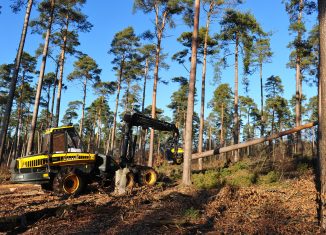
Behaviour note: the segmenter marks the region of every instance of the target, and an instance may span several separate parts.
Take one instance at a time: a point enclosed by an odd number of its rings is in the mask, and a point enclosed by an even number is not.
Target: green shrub
[[[306,163],[299,163],[297,166],[297,171],[301,174],[305,173],[309,168],[309,165]]]
[[[226,183],[231,185],[234,186],[238,186],[242,187],[242,186],[246,187],[250,186],[255,183],[256,183],[257,179],[257,175],[253,173],[246,169],[241,169],[237,171],[236,171],[229,175],[225,177],[225,179]]]
[[[224,168],[220,169],[220,174],[221,178],[224,178],[232,174],[232,171],[228,168]]]
[[[192,176],[192,180],[195,187],[199,189],[210,189],[215,188],[222,184],[221,178],[219,172],[213,170],[209,170],[204,173],[200,173],[194,174]]]
[[[238,162],[232,166],[230,167],[232,171],[236,171],[246,169],[250,168],[249,167],[248,163],[244,161],[239,161],[241,162]]]
[[[278,182],[280,178],[280,173],[275,171],[272,171],[268,172],[268,174],[260,176],[258,181],[259,181],[260,184],[268,184]]]

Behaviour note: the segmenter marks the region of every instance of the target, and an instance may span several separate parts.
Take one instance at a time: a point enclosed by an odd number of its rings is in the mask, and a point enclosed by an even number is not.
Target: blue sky
[[[134,27],[136,33],[140,34],[146,30],[153,29],[152,15],[145,15],[140,12],[132,13],[133,0],[110,1],[104,0],[88,0],[84,8],[84,12],[94,26],[90,33],[80,33],[80,50],[95,59],[102,71],[101,77],[103,81],[112,81],[117,80],[111,66],[112,56],[107,53],[111,42],[115,33],[129,26]],[[295,86],[295,71],[286,68],[290,52],[286,45],[294,38],[288,33],[289,20],[281,0],[248,0],[238,8],[242,11],[249,11],[253,13],[265,31],[273,31],[271,43],[273,54],[272,63],[264,65],[263,79],[276,74],[282,78],[285,89],[284,97],[288,99],[294,94]],[[2,10],[0,17],[0,27],[2,31],[2,37],[0,37],[0,64],[13,62],[15,56],[23,23],[24,11],[18,14],[13,14],[9,7],[11,1],[1,0]],[[166,30],[167,37],[162,40],[163,51],[171,57],[176,51],[182,49],[176,39],[184,30],[191,31],[189,27],[185,26],[180,18],[176,18],[176,28]],[[165,106],[170,103],[170,98],[173,92],[178,89],[178,85],[170,82],[169,85],[159,84],[158,91],[157,107],[164,109],[167,116],[171,116],[171,111]],[[68,86],[67,90],[62,93],[60,120],[68,102],[73,100],[82,99],[81,84],[66,82]],[[160,77],[169,81],[176,76],[190,77],[183,67],[168,59],[167,61],[171,68],[167,71],[161,70]],[[259,104],[260,92],[258,74],[254,74],[250,79],[249,95]],[[34,54],[35,50],[42,41],[41,36],[28,34],[24,51]],[[213,92],[217,85],[212,82],[213,70],[210,64],[207,71],[207,80],[206,101],[210,100]],[[233,89],[234,72],[232,67],[222,72],[222,83],[228,82]],[[66,60],[64,79],[72,71],[75,58],[69,56]],[[148,81],[145,106],[151,104],[152,81]],[[309,87],[305,84],[302,91],[309,97],[316,94],[316,87]],[[202,69],[200,64],[197,68],[197,89],[200,90],[200,83]],[[308,30],[316,21],[316,16],[310,16],[306,21]],[[91,103],[96,97],[90,87],[88,93],[87,104]],[[217,20],[211,25],[211,33],[218,32],[219,26]],[[205,25],[205,13],[201,11],[200,24]],[[46,72],[53,72],[53,67],[49,61]],[[114,109],[114,95],[110,99],[110,108]],[[36,17],[36,7],[33,8],[31,19]],[[239,85],[240,94],[244,94],[243,86]],[[199,113],[199,104],[194,108]],[[35,82],[39,78],[35,77]]]

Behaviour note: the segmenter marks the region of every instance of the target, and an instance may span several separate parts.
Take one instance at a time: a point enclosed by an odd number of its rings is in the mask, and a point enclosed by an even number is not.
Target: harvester
[[[145,128],[152,128],[156,130],[173,132],[174,147],[171,152],[175,149],[179,150],[178,145],[179,132],[177,127],[173,124],[148,117],[141,113],[125,114],[123,119],[125,123],[123,141],[121,153],[119,157],[119,162],[115,161],[113,156],[89,152],[86,151],[80,138],[73,126],[64,126],[56,128],[51,128],[46,131],[43,136],[43,142],[41,152],[36,154],[32,154],[12,160],[11,165],[11,181],[17,183],[28,183],[41,184],[44,189],[52,190],[59,194],[74,195],[82,192],[89,183],[98,182],[102,185],[114,184],[115,172],[120,169],[127,168],[129,172],[126,176],[127,180],[126,187],[133,187],[135,184],[153,186],[157,180],[157,174],[152,167],[137,165],[134,163],[135,149],[137,139],[133,137],[133,127],[138,126]],[[182,159],[181,151],[175,151],[169,159],[179,164]]]

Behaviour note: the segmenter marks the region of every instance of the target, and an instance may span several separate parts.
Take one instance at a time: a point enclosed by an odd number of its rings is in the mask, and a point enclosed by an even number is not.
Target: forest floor
[[[43,192],[38,185],[12,185],[8,180],[8,173],[4,170],[0,170],[0,233],[7,234],[94,234],[223,234],[323,234],[318,225],[316,200],[317,196],[313,171],[310,165],[304,164],[292,168],[293,172],[285,171],[277,175],[275,170],[268,173],[262,174],[262,169],[266,167],[259,163],[260,174],[253,179],[248,176],[246,166],[254,164],[242,164],[216,171],[196,172],[193,178],[195,186],[188,188],[179,186],[179,179],[181,168],[176,166],[166,166],[158,170],[160,174],[160,181],[153,187],[139,187],[133,189],[123,196],[116,196],[111,193],[107,193],[91,185],[86,193],[78,197],[65,198],[56,196],[49,192]],[[288,165],[283,162],[281,167]],[[250,182],[242,179],[250,179]],[[212,179],[213,183],[209,184]]]

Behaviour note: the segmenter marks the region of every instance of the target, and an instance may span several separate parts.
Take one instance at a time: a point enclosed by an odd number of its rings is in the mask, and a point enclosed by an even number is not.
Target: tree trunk
[[[66,32],[63,39],[63,43],[60,58],[60,69],[59,74],[58,89],[56,107],[56,119],[54,127],[58,127],[59,124],[60,112],[61,94],[62,90],[63,72],[64,70],[65,56],[67,40],[68,29],[69,25],[68,16],[66,18],[66,28],[65,30]]]
[[[51,0],[51,12],[49,17],[49,21],[46,34],[44,46],[43,50],[42,61],[39,78],[38,81],[37,90],[35,100],[33,115],[32,119],[31,128],[29,134],[29,138],[27,146],[27,151],[28,153],[32,151],[33,149],[33,143],[37,122],[37,120],[39,107],[41,96],[43,82],[44,72],[45,74],[46,61],[48,53],[48,49],[52,26],[54,9],[55,5],[55,0]]]
[[[82,114],[81,118],[80,125],[79,135],[82,140],[83,130],[83,125],[84,121],[85,109],[86,100],[87,88],[87,76],[85,76],[83,91],[83,97],[82,110]]]
[[[119,102],[119,98],[121,87],[122,78],[123,74],[124,64],[124,58],[121,62],[119,74],[118,85],[116,100],[113,123],[113,126],[111,138],[111,145],[110,149],[112,152],[115,146],[115,142],[116,126],[117,114]]]
[[[149,64],[148,58],[146,58],[145,66],[144,77],[143,91],[142,102],[142,113],[144,113],[145,105],[146,86],[148,74]]]
[[[161,44],[161,39],[162,35],[159,35],[157,41],[156,54],[156,58],[154,74],[154,80],[152,96],[152,105],[151,116],[154,120],[156,117],[156,100],[157,92],[158,74],[160,58]],[[154,142],[154,129],[151,129],[150,136],[149,156],[148,162],[148,166],[152,167],[153,166],[153,162]]]
[[[33,0],[29,0],[27,5],[24,22],[18,50],[16,57],[15,63],[15,67],[12,79],[11,78],[10,88],[8,96],[8,99],[4,116],[2,123],[2,126],[0,136],[0,166],[3,160],[3,154],[5,149],[5,145],[8,128],[11,113],[13,102],[16,86],[19,70],[25,42],[28,26],[31,10],[32,10]]]
[[[210,125],[209,130],[209,140],[208,147],[210,151],[212,148],[212,129]]]
[[[125,105],[125,113],[128,113],[126,112],[131,111],[128,106],[129,106],[129,95],[130,91],[129,93],[130,89],[130,80],[127,80],[127,86],[126,90],[125,94],[126,92]]]
[[[264,129],[265,125],[264,121],[265,123],[264,116],[264,103],[263,86],[263,80],[262,69],[263,65],[264,64],[260,63],[260,83],[261,99],[261,136],[264,136]]]
[[[55,80],[53,86],[52,98],[51,105],[51,113],[50,124],[51,128],[53,126],[54,108],[55,95],[56,91],[57,83],[57,78],[59,70],[59,62],[57,62],[56,65]]]
[[[238,53],[239,42],[238,35],[236,35],[235,55],[235,75],[234,94],[234,131],[233,129],[234,134],[233,138],[234,142],[234,144],[237,144],[239,141],[239,123],[238,104],[238,61]],[[237,162],[239,161],[239,152],[240,151],[236,150],[234,152],[234,161]]]
[[[21,91],[20,96],[21,97],[17,98],[17,116],[18,122],[16,128],[15,134],[15,138],[16,138],[14,142],[15,143],[14,150],[14,156],[18,155],[17,154],[17,150],[19,145],[19,140],[20,130],[22,123],[22,112],[23,108],[22,104],[24,95],[24,89],[23,89],[25,81],[25,71],[23,71],[23,75],[21,81]]]
[[[204,43],[203,61],[202,78],[201,97],[201,105],[200,120],[199,133],[198,152],[202,152],[203,144],[203,139],[204,123],[204,119],[205,99],[205,90],[206,74],[207,54],[207,43],[209,34],[210,18],[213,10],[214,2],[215,1],[211,1],[210,4],[209,12],[207,13],[206,28]],[[199,170],[203,170],[203,163],[202,159],[198,159],[198,164]]]
[[[145,66],[144,77],[143,91],[142,104],[142,112],[143,114],[145,110],[145,106],[146,88],[148,74],[149,64],[148,58],[146,58]],[[141,153],[141,157],[140,161],[141,165],[144,161],[145,163],[145,152],[143,147],[143,143],[145,139],[145,132],[141,127],[140,129],[140,133],[139,148]]]
[[[296,106],[295,108],[296,116],[295,118],[296,126],[300,126],[301,124],[301,113],[302,93],[302,89],[301,60],[298,50],[296,52]],[[295,152],[298,154],[302,154],[302,149],[301,134],[300,130],[296,135],[296,147]],[[303,0],[300,0],[299,5],[299,11],[297,24],[298,22],[299,26],[302,20],[303,3],[304,5]],[[302,40],[302,34],[299,30],[297,37],[299,44]]]
[[[195,4],[194,27],[192,41],[192,46],[191,67],[189,85],[189,89],[187,109],[186,124],[185,133],[186,131],[185,138],[184,161],[182,183],[185,185],[191,185],[191,164],[192,144],[193,114],[194,110],[194,106],[195,84],[196,78],[197,56],[197,47],[199,22],[200,4],[200,0],[195,0]]]
[[[319,20],[319,48],[320,46],[319,55],[319,103],[318,107],[319,111],[318,141],[319,178],[320,188],[320,203],[319,214],[320,224],[323,229],[326,229],[326,118],[325,120],[326,114],[326,2],[323,0],[318,0]]]
[[[159,77],[158,74],[159,70],[160,58],[161,46],[161,42],[163,34],[164,28],[165,30],[166,18],[168,13],[166,10],[163,14],[161,18],[162,18],[161,25],[159,22],[159,18],[160,18],[158,14],[159,10],[158,11],[159,6],[155,4],[155,13],[156,11],[155,20],[156,32],[157,38],[156,53],[156,57],[154,73],[154,80],[152,98],[152,107],[151,114],[152,118],[156,119],[156,105],[157,85]],[[148,162],[148,166],[152,167],[153,166],[153,162],[154,142],[154,129],[151,129],[150,140],[149,157]]]
[[[101,106],[99,111],[98,120],[98,134],[99,132],[98,136],[99,135],[97,148],[99,152],[101,146],[101,142],[102,128],[101,129],[102,125],[102,115],[103,99],[103,95],[101,98]]]
[[[223,146],[224,142],[224,129],[223,131],[224,125],[224,103],[222,103],[221,112],[221,124],[220,133],[221,131],[220,136],[220,145]]]
[[[50,122],[49,112],[50,106],[50,94],[51,84],[48,84],[47,96],[47,100],[46,115],[46,128],[49,128]]]

